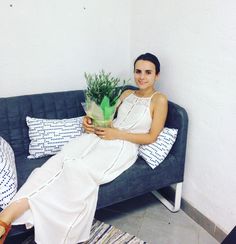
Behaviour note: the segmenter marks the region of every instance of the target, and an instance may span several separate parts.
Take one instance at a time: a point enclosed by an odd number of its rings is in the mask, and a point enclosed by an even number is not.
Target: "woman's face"
[[[140,89],[146,89],[154,86],[155,81],[157,78],[155,66],[152,62],[144,60],[138,60],[135,65],[134,76],[135,81],[137,85]]]

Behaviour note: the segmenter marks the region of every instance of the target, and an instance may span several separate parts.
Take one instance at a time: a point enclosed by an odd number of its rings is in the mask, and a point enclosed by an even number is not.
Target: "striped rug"
[[[122,231],[118,229],[111,225],[105,223],[98,220],[94,220],[91,230],[90,237],[89,241],[84,242],[84,244],[147,244],[147,242],[145,242],[132,235]],[[34,238],[35,237],[31,236],[21,244],[34,244]]]
[[[120,244],[124,243],[131,244],[144,244],[147,242],[142,241],[136,237],[132,235],[122,231],[118,229],[113,226],[97,220],[94,220],[93,226],[92,227],[90,236],[90,240],[84,243],[85,244],[96,244],[94,243],[101,244],[111,244],[115,243]]]

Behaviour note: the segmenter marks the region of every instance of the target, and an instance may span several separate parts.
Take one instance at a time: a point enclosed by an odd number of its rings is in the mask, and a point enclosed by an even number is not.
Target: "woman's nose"
[[[141,79],[144,79],[145,76],[144,73],[141,73],[140,76]]]

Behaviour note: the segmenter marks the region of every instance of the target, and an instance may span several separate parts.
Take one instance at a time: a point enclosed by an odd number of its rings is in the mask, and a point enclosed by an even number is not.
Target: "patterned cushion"
[[[2,209],[5,208],[16,193],[17,189],[17,177],[15,164],[15,160],[14,153],[10,145],[1,137],[0,138],[0,206]]]
[[[150,144],[144,145],[140,145],[139,150],[139,156],[140,156],[146,161],[149,166],[153,169],[161,163],[165,158],[168,154],[172,147],[176,139],[178,131],[178,129],[174,129],[165,127],[159,135],[156,141],[156,142]]]
[[[81,135],[83,131],[82,122],[84,116],[74,118],[66,119],[46,119],[32,118],[27,115],[26,120],[29,130],[29,135],[30,141],[29,150],[29,154],[31,154],[27,157],[31,159],[43,157],[47,155],[53,155],[60,151],[63,145],[71,140],[71,139]]]

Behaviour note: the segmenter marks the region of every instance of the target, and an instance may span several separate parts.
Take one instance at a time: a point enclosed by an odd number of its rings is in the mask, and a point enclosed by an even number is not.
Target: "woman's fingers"
[[[85,130],[87,133],[95,133],[95,132],[94,128],[86,127]]]
[[[104,128],[100,128],[96,127],[95,130],[95,134],[100,137],[100,138],[105,139],[106,135],[106,130]]]
[[[84,116],[83,121],[83,125],[86,126],[91,126],[92,124],[92,119],[90,117],[86,116]]]
[[[105,130],[101,128],[96,127],[95,130],[95,132],[99,137],[100,135],[103,136],[105,135]]]
[[[83,126],[86,132],[88,133],[92,133],[96,132],[94,130],[94,125],[92,123],[92,119],[90,117],[86,116],[84,116],[83,122]]]

